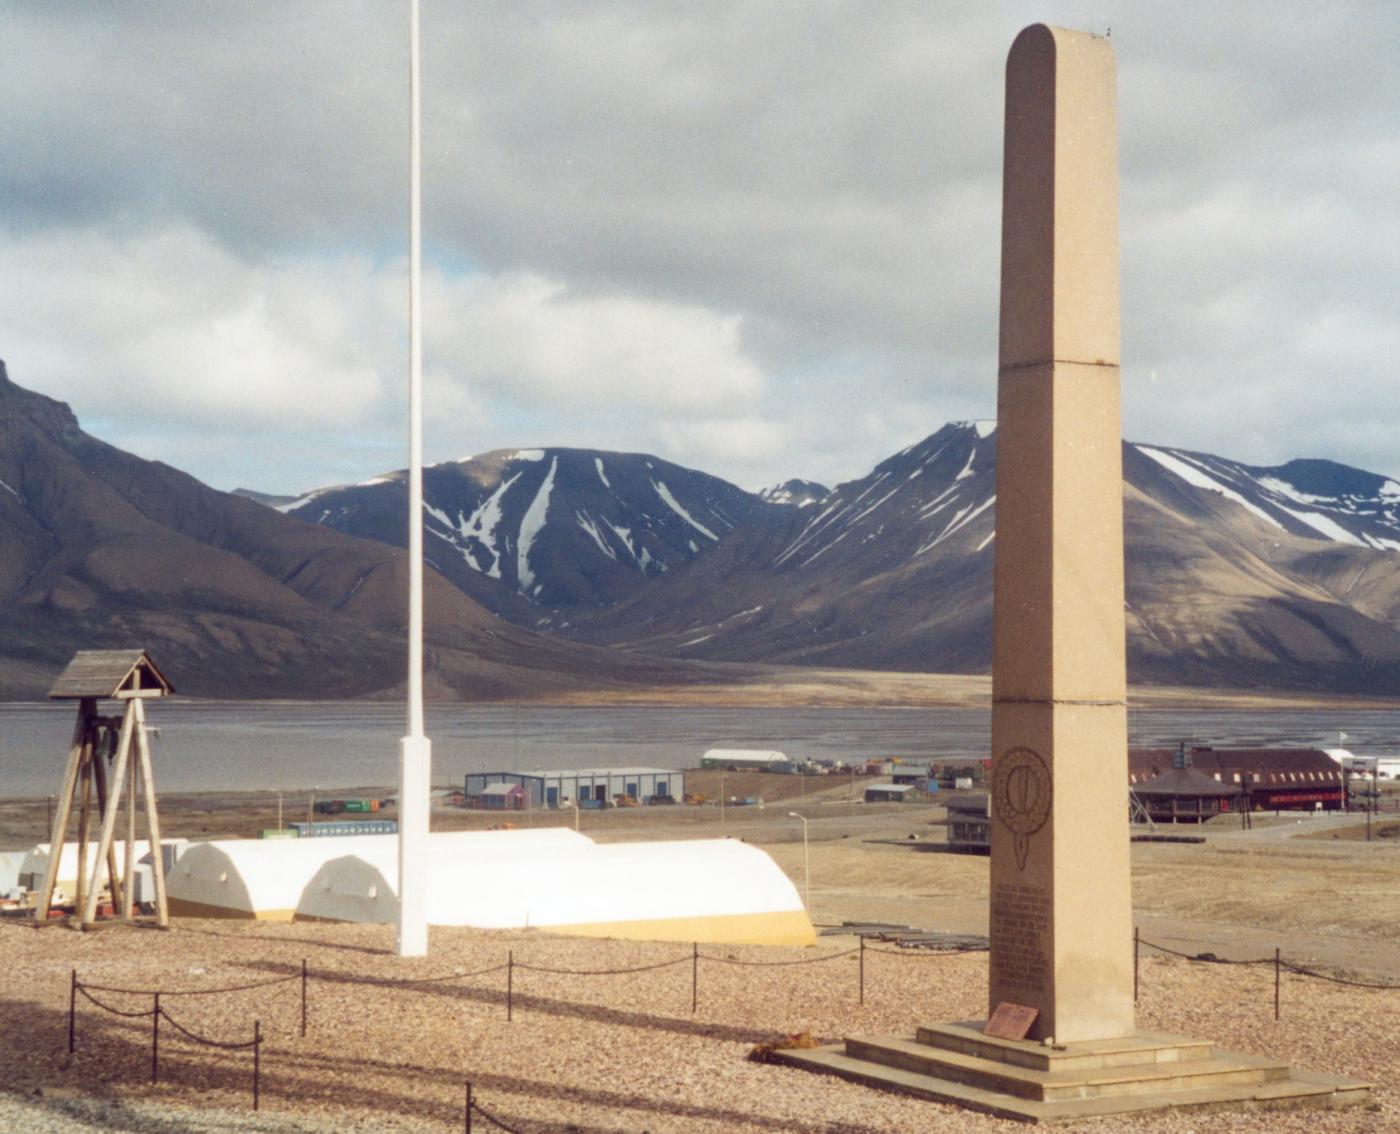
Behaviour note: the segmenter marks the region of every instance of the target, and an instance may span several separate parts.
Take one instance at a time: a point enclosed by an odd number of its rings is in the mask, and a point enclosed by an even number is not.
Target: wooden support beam
[[[58,798],[50,834],[50,859],[35,909],[36,920],[42,923],[47,920],[57,879],[60,855],[71,810],[73,796],[77,786],[87,715],[95,709],[95,701],[84,699],[80,703],[62,787]]]
[[[160,832],[149,744],[145,725],[144,704],[139,698],[132,702],[135,718],[135,737],[140,760],[141,775],[147,812],[148,830],[152,854],[152,869],[156,899],[158,924],[165,929],[169,924],[169,916]]]
[[[129,907],[130,872],[133,849],[129,842],[126,857],[128,873],[119,879],[117,875],[113,839],[132,741],[135,702],[129,702],[127,711],[123,717],[113,769],[111,792],[107,791],[104,758],[100,753],[93,758],[102,815],[102,823],[93,874],[93,885],[80,912],[81,924],[86,925],[95,922],[101,864],[106,861],[114,910]]]
[[[90,829],[92,785],[92,768],[94,749],[94,729],[89,718],[84,733],[79,774],[80,784],[80,800],[76,863],[75,910],[81,911],[84,906],[89,886],[87,874],[87,853]],[[61,857],[63,847],[61,843],[50,850],[55,858]]]
[[[127,799],[125,865],[123,877],[126,881],[124,888],[124,905],[122,911],[122,920],[130,922],[134,917],[135,897],[134,881],[135,875],[136,811],[137,765],[135,761],[128,760],[127,769]]]

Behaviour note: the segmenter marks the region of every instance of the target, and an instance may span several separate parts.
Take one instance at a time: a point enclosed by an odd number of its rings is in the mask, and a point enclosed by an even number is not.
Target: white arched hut
[[[795,886],[764,851],[731,839],[601,844],[564,827],[504,831],[431,834],[428,843],[428,923],[433,925],[490,928],[544,928],[574,934],[656,940],[807,945],[816,937]],[[170,909],[178,915],[387,923],[397,920],[397,840],[380,836],[295,840],[236,840],[197,844],[182,856],[170,878]]]

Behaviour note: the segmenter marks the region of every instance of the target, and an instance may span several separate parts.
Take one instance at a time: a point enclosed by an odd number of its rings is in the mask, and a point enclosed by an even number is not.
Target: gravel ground
[[[480,1104],[520,1134],[678,1131],[687,1134],[886,1134],[1024,1129],[1018,1125],[744,1059],[753,1044],[804,1030],[828,1042],[850,1033],[911,1033],[918,1022],[979,1016],[986,982],[986,954],[950,956],[867,954],[866,1005],[858,1006],[855,956],[787,966],[723,963],[808,960],[852,949],[850,938],[825,938],[814,950],[705,946],[699,970],[699,1011],[692,1015],[690,949],[685,945],[579,940],[535,934],[434,929],[430,958],[393,958],[388,927],[187,921],[167,932],[116,927],[88,933],[0,924],[0,962],[11,975],[5,1003],[7,1061],[0,1073],[0,1129],[20,1134],[60,1131],[449,1131],[462,1129],[463,1082],[471,1078]],[[1400,1095],[1392,1085],[1400,1066],[1400,992],[1375,993],[1285,976],[1282,1021],[1272,1021],[1273,971],[1145,959],[1139,1021],[1143,1028],[1211,1038],[1234,1049],[1283,1058],[1294,1065],[1378,1082],[1370,1106],[1339,1110],[1139,1117],[1083,1124],[1087,1130],[1310,1132],[1400,1131]],[[212,1038],[243,1042],[258,1017],[264,1030],[262,1111],[251,1112],[251,1055],[194,1046],[162,1024],[160,1085],[150,1086],[150,1019],[119,1019],[79,1000],[76,1057],[65,1051],[69,972],[88,983],[167,990],[161,1004],[179,1024]],[[513,1021],[506,1023],[504,971],[410,986],[373,983],[474,972],[504,964],[510,949],[518,966],[581,970],[622,969],[679,960],[669,967],[618,975],[552,974],[516,967]],[[311,970],[309,1035],[299,1038],[299,982],[198,997],[170,995],[299,973],[303,957]],[[99,992],[102,1001],[132,1012],[149,1010],[151,998]]]

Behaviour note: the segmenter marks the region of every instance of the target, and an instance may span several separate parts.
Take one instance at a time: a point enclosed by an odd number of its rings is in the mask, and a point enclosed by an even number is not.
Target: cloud
[[[0,243],[0,338],[25,382],[110,417],[259,428],[300,423],[309,415],[331,427],[359,421],[381,396],[376,335],[364,333],[369,266],[363,260],[304,261],[251,266],[194,229],[179,227],[118,238],[90,230],[47,230]]]
[[[950,417],[987,416],[995,403],[1003,60],[1017,29],[1043,16],[1042,5],[882,4],[878,20],[857,5],[509,4],[424,4],[425,239],[430,264],[428,360],[454,398],[431,428],[460,428],[441,452],[559,443],[683,449],[737,462],[712,471],[748,478],[756,445],[725,446],[725,423],[764,422],[784,435],[761,479],[853,477]],[[1,12],[8,55],[0,79],[6,161],[0,164],[0,354],[49,393],[82,392],[84,376],[116,375],[163,422],[257,419],[272,444],[281,412],[299,418],[316,399],[303,375],[325,372],[345,437],[370,440],[378,418],[395,431],[402,366],[402,267],[406,222],[403,6],[378,0],[242,5],[192,0],[132,7],[10,3]],[[1400,307],[1400,151],[1394,126],[1400,6],[1234,4],[1193,19],[1168,6],[1064,0],[1055,22],[1111,32],[1118,56],[1126,430],[1133,437],[1269,463],[1307,452],[1396,474],[1400,403],[1376,396],[1394,380],[1389,330]],[[57,271],[49,287],[30,263]]]
[[[782,452],[790,442],[787,429],[780,423],[753,417],[683,422],[661,422],[660,430],[664,454],[678,463],[694,465],[702,468],[725,467],[729,468],[770,467],[774,455]]]
[[[764,388],[764,374],[742,347],[740,318],[686,305],[629,297],[573,295],[562,281],[528,273],[515,273],[500,277],[434,278],[428,290],[431,300],[424,320],[432,329],[431,347],[437,363],[484,393],[561,410],[586,409],[605,412],[620,405],[704,414],[731,411],[756,402]]]

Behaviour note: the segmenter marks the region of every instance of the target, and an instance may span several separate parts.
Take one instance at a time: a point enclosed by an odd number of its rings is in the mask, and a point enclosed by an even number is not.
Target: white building
[[[607,767],[585,769],[481,772],[466,775],[465,794],[469,797],[481,797],[492,784],[519,784],[526,790],[531,808],[555,808],[572,802],[601,807],[625,796],[644,804],[658,799],[680,801],[684,796],[684,773],[678,770],[652,767]]]
[[[743,771],[768,770],[775,765],[788,763],[788,758],[781,751],[713,748],[707,751],[702,755],[701,768]]]
[[[428,924],[488,928],[547,928],[570,934],[656,940],[743,943],[812,944],[816,937],[795,886],[766,853],[745,843],[726,839],[600,845],[568,828],[442,833],[429,836]],[[310,840],[234,840],[192,845],[169,878],[172,915],[390,923],[397,921],[397,840],[369,837]]]

